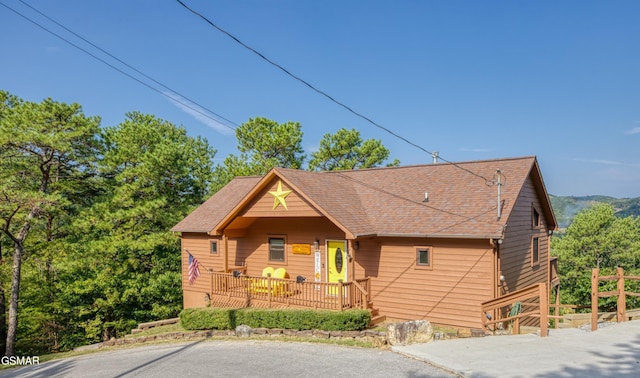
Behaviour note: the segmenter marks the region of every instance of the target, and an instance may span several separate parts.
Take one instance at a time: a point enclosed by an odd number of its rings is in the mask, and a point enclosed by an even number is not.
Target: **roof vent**
[[[428,192],[426,192],[425,191],[424,196],[423,202],[428,202]]]
[[[438,162],[439,153],[438,151],[434,151],[433,153],[432,151],[433,164],[437,164]]]

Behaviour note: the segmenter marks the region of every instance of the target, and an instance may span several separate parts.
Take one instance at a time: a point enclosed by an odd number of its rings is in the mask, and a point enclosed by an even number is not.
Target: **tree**
[[[622,267],[631,274],[640,273],[640,219],[632,217],[620,218],[615,216],[614,208],[608,204],[597,204],[591,208],[585,209],[578,213],[562,238],[552,238],[552,252],[558,256],[559,274],[563,290],[563,302],[568,303],[587,306],[591,304],[591,268],[599,268],[612,274],[616,267]],[[610,299],[603,305],[608,309],[615,308],[615,298]]]
[[[383,146],[380,140],[371,139],[363,141],[358,131],[354,129],[348,130],[343,128],[338,130],[335,134],[325,134],[320,142],[319,150],[311,154],[312,158],[309,163],[309,170],[349,170],[367,168],[378,166],[384,162],[389,156],[389,150]],[[400,165],[397,159],[388,165],[395,166]]]
[[[74,309],[74,323],[83,330],[85,342],[108,339],[129,330],[138,322],[161,319],[177,315],[182,306],[180,250],[179,240],[168,230],[205,199],[212,174],[212,162],[215,152],[204,139],[189,137],[184,129],[150,115],[133,112],[126,115],[127,119],[118,126],[105,128],[102,135],[105,150],[98,166],[109,188],[101,198],[79,216],[76,225],[78,243],[60,270],[61,281],[68,283],[60,288],[67,308]]]
[[[79,179],[91,170],[91,163],[96,154],[97,143],[95,136],[99,126],[99,119],[95,117],[85,117],[79,104],[66,104],[47,99],[40,103],[26,102],[4,91],[0,91],[0,220],[1,231],[13,243],[13,263],[12,267],[9,312],[5,354],[9,356],[14,355],[18,318],[22,263],[25,253],[25,242],[32,228],[38,219],[48,218],[50,232],[58,210],[68,205],[67,184]]]
[[[305,159],[304,151],[301,144],[303,135],[300,124],[296,122],[289,122],[281,124],[265,118],[258,117],[243,124],[235,130],[238,143],[238,149],[241,153],[240,156],[231,155],[226,158],[222,165],[215,166],[213,192],[217,191],[237,176],[264,175],[272,168],[277,167],[300,169]]]

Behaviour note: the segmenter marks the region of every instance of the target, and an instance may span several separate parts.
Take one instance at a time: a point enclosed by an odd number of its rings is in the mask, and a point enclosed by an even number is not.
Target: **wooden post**
[[[209,292],[209,298],[213,298],[213,272],[209,272],[209,277],[211,277],[211,290]]]
[[[271,308],[271,304],[272,300],[271,291],[272,285],[271,278],[271,274],[268,274],[267,277],[267,289],[268,303],[269,303],[268,307]]]
[[[555,320],[554,324],[556,329],[559,327],[559,323],[560,321],[559,317],[560,299],[560,287],[559,283],[556,287],[556,297],[554,314],[555,316]]]
[[[224,264],[223,268],[225,273],[227,273],[229,269],[228,258],[228,238],[225,233],[222,236],[223,240],[224,250]]]
[[[349,239],[349,255],[352,257],[347,261],[349,262],[348,267],[349,281],[355,281],[356,279],[355,271],[356,261],[356,255],[357,251],[355,247],[356,243],[353,239]]]
[[[340,280],[338,282],[338,294],[339,300],[338,304],[339,306],[339,310],[342,311],[343,309],[343,282],[344,281]]]
[[[594,268],[592,271],[592,278],[591,276],[592,284],[592,290],[591,296],[592,302],[591,309],[592,313],[592,317],[591,321],[592,325],[591,330],[593,331],[597,330],[598,326],[598,296],[599,274],[599,268]]]
[[[617,284],[618,295],[617,306],[617,322],[626,322],[626,296],[624,284],[624,271],[622,267],[618,267],[617,270],[618,279]]]
[[[548,331],[549,309],[549,297],[548,295],[549,291],[546,283],[539,283],[540,303],[540,337],[544,337],[548,336]]]

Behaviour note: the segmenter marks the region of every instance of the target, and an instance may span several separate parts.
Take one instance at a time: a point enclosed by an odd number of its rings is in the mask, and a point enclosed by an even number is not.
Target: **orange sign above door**
[[[310,255],[311,249],[311,245],[309,244],[292,244],[292,253],[295,254],[299,254]]]

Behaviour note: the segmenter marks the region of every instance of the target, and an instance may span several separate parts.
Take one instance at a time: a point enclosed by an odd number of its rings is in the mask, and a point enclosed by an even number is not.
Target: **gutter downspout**
[[[500,288],[502,284],[500,278],[501,274],[500,259],[500,249],[501,239],[489,239],[490,244],[493,249],[493,285],[492,299],[498,298],[500,295]]]
[[[502,283],[500,279],[501,275],[500,258],[500,246],[502,242],[502,239],[489,239],[489,242],[493,249],[493,276],[492,295],[492,299],[497,299],[500,295],[500,288]],[[497,319],[498,311],[497,309],[493,311],[491,315],[493,319]],[[494,325],[494,331],[496,326]]]

